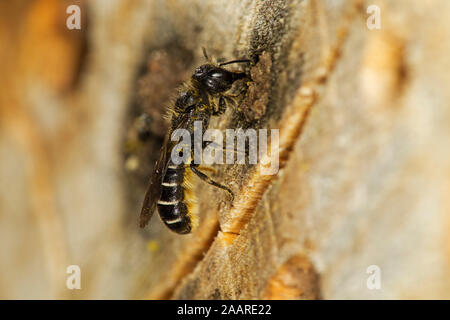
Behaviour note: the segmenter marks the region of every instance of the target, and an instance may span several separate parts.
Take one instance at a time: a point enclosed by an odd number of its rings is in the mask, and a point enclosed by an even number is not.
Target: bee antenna
[[[206,51],[205,47],[202,47],[203,54],[206,60],[209,61],[209,58]]]
[[[219,64],[219,66],[222,66],[235,63],[251,63],[251,60],[247,59],[237,59],[239,60],[235,60],[224,62]]]

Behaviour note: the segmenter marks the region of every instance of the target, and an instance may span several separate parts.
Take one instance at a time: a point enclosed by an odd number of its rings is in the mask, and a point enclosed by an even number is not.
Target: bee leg
[[[235,94],[229,94],[231,93],[224,94],[221,96],[225,102],[226,105],[230,105],[234,108],[238,107],[241,102],[242,102],[244,98],[244,94],[245,90]]]
[[[227,94],[226,97],[227,98],[234,102],[234,99],[232,98],[237,98],[241,96],[242,94],[242,92],[240,92],[236,94]]]
[[[250,78],[246,78],[247,80],[243,82],[243,84],[237,87],[231,89],[226,95],[231,98],[238,98],[242,96],[248,89],[251,82],[251,80]]]
[[[217,170],[215,168],[204,166],[199,166],[198,169],[202,171],[208,171],[214,173],[212,174],[217,174]]]
[[[191,171],[195,173],[198,177],[209,184],[222,189],[226,191],[230,196],[231,198],[231,203],[234,199],[234,195],[232,191],[227,187],[223,185],[216,182],[209,177],[198,169],[198,164],[191,163],[190,166]]]

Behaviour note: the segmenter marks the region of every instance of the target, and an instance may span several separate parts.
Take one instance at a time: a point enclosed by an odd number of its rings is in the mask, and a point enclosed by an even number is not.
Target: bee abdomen
[[[183,181],[185,169],[184,166],[169,166],[163,179],[163,186],[166,185],[172,186],[175,185],[181,185]]]
[[[190,219],[187,214],[187,207],[184,202],[180,201],[173,203],[165,203],[159,200],[158,205],[158,209],[162,220],[167,227],[173,231],[181,234],[185,234],[191,232],[191,223]]]
[[[164,183],[163,181],[161,188],[161,195],[160,200],[162,201],[171,203],[172,202],[179,201],[183,200],[184,196],[183,188],[180,184],[172,183]]]
[[[177,166],[175,167],[169,167],[163,179],[161,190],[161,195],[160,199],[157,203],[159,213],[162,220],[168,228],[177,233],[184,234],[191,232],[191,222],[188,213],[188,208],[184,201],[184,188],[182,185],[185,172],[184,166]]]

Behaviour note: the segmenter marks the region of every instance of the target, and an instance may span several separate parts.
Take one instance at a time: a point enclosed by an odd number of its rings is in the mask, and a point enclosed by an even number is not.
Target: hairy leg
[[[232,191],[227,187],[221,184],[220,184],[212,179],[204,173],[202,172],[198,169],[198,165],[191,163],[190,165],[190,169],[201,179],[209,184],[222,189],[226,191],[231,197],[231,201],[235,200],[234,199],[234,195]]]

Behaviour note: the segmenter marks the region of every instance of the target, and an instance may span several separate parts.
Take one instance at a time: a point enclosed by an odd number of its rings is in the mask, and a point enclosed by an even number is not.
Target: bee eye
[[[223,74],[218,72],[215,72],[210,75],[210,76],[214,78],[220,78],[224,75]]]

